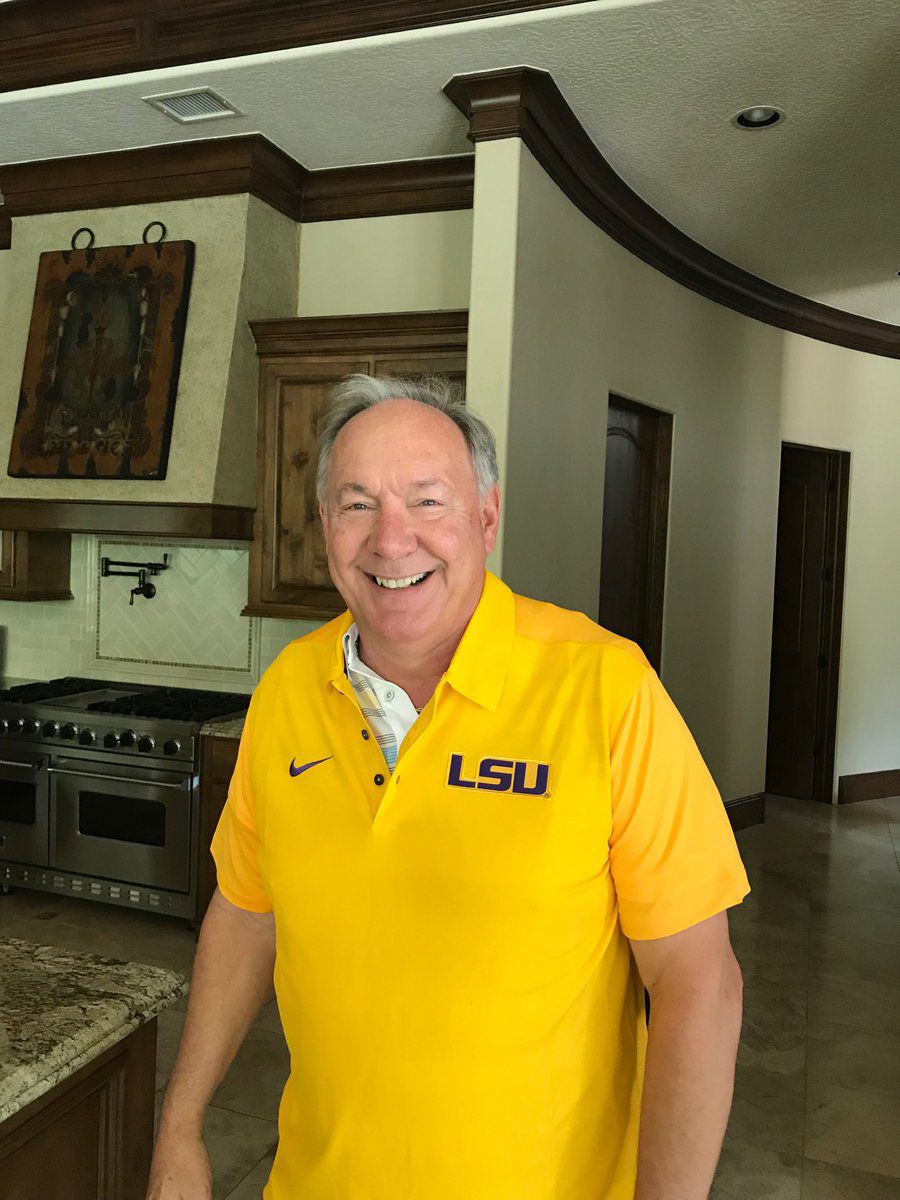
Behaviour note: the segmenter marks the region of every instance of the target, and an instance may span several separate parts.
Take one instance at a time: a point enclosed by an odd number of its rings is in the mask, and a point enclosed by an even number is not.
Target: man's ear
[[[490,553],[495,547],[499,525],[499,514],[501,501],[499,487],[494,484],[481,503],[481,519],[486,553]]]

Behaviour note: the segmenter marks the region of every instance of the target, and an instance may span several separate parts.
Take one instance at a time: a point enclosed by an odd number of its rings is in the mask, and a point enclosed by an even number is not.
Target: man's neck
[[[359,634],[358,649],[359,658],[368,668],[387,681],[393,683],[406,692],[414,706],[420,710],[427,704],[439,680],[449,666],[464,630],[447,641],[433,646],[399,646],[381,647],[376,640]]]

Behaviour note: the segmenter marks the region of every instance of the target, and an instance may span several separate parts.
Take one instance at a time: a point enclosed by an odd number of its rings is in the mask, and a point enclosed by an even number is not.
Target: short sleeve
[[[617,894],[620,924],[626,936],[637,940],[661,938],[679,932],[739,903],[751,890],[722,799],[689,729],[651,666],[647,668],[615,734],[610,753],[612,814],[610,842],[610,867]]]
[[[216,864],[218,887],[225,898],[240,908],[259,913],[272,911],[272,905],[264,885],[259,865],[259,842],[255,814],[255,800],[251,783],[250,761],[252,756],[255,724],[253,717],[254,706],[252,702],[241,740],[236,765],[229,787],[228,796],[212,839],[210,849]]]

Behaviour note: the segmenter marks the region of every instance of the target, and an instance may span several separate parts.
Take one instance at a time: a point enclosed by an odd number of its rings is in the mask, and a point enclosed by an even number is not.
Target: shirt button
[[[363,729],[361,732],[363,740],[369,740],[370,735],[368,729]]]
[[[379,786],[384,783],[384,777],[381,773],[374,775],[374,783]]]
[[[385,693],[385,699],[389,702],[393,700],[395,694],[393,690],[387,690]]]

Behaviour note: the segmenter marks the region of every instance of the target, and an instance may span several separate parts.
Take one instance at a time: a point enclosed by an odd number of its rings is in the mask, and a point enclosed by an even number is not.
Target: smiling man
[[[741,1012],[741,976],[729,944],[726,910],[750,890],[720,797],[686,726],[639,647],[577,613],[513,594],[484,564],[496,540],[500,499],[491,431],[441,384],[351,376],[338,387],[321,430],[317,489],[331,574],[349,611],[283,650],[253,695],[229,798],[212,843],[220,884],[201,930],[185,1032],[162,1113],[150,1191],[151,1200],[206,1200],[211,1172],[201,1136],[205,1108],[274,981],[292,1065],[279,1114],[279,1148],[264,1195],[270,1200],[702,1200],[708,1193],[728,1116]],[[643,987],[653,1000],[649,1032],[644,1019]]]

